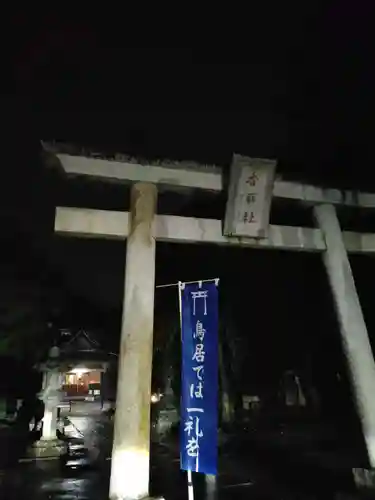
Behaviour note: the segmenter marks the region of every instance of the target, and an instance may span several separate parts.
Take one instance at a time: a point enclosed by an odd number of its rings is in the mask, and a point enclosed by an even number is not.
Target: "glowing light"
[[[86,368],[82,367],[79,367],[72,369],[69,373],[80,375],[90,372],[90,370]]]
[[[110,485],[110,494],[109,496],[111,500],[132,499],[136,499],[147,498],[149,493],[149,452],[145,450],[131,449],[121,449],[113,451]]]
[[[158,393],[153,393],[151,396],[151,401],[152,403],[156,403],[159,402],[163,395],[164,394]]]

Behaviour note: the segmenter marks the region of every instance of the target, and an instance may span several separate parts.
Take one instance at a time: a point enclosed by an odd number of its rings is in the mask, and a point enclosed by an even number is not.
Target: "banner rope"
[[[220,279],[218,278],[213,278],[211,279],[199,280],[183,282],[179,282],[167,284],[156,285],[155,289],[156,288],[164,288],[178,286],[183,286],[187,284],[192,284],[196,283],[200,284],[210,282],[215,282],[216,286],[220,285],[219,284]]]

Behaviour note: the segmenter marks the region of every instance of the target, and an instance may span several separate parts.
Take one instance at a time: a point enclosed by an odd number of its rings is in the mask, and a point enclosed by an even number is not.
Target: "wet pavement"
[[[13,459],[7,463],[0,476],[0,498],[37,500],[52,499],[71,500],[75,499],[92,500],[108,498],[108,492],[110,465],[109,459],[112,441],[112,423],[100,412],[100,406],[96,403],[74,403],[71,414],[61,415],[70,420],[65,430],[69,445],[69,455],[60,460],[44,461],[25,461],[15,464]],[[20,452],[26,447],[16,446]],[[0,456],[3,455],[3,447],[0,447]],[[11,439],[7,439],[9,449]]]
[[[67,415],[70,422],[65,431],[69,441],[69,456],[63,460],[10,463],[0,474],[0,499],[41,500],[47,499],[60,500],[100,500],[108,498],[110,466],[110,457],[112,442],[112,421],[102,413],[97,403],[73,403],[72,412]],[[338,491],[345,491],[349,494],[352,486],[348,467],[343,463],[343,467],[331,466],[338,461],[336,456],[325,455],[327,464],[319,458],[316,462],[310,451],[303,450],[293,456],[289,456],[282,451],[269,450],[264,443],[260,446],[240,438],[234,438],[221,448],[219,456],[219,474],[217,484],[220,499],[316,500],[346,498],[353,498],[349,496],[338,496]],[[162,495],[168,500],[187,500],[186,474],[179,470],[179,455],[177,439],[171,440],[152,445],[151,480],[151,494]],[[194,475],[196,500],[206,498],[204,476]],[[0,457],[7,448],[0,446]]]

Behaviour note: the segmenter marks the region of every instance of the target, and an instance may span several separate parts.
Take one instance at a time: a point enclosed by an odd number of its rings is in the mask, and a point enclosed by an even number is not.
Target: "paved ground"
[[[108,487],[112,438],[112,423],[102,415],[98,403],[73,403],[72,413],[68,415],[71,423],[66,429],[70,444],[70,457],[64,461],[23,463],[11,466],[4,470],[0,478],[0,498],[23,500],[74,500],[102,500],[108,498]],[[219,458],[219,467],[220,473],[218,480],[219,498],[225,500],[247,499],[268,500],[309,500],[338,499],[338,490],[349,489],[347,469],[332,474],[332,458],[327,459],[329,463],[317,466],[312,458],[303,453],[293,458],[285,456],[282,452],[272,452],[263,445],[259,448],[256,444],[234,439],[222,448]],[[151,493],[164,496],[168,500],[187,500],[186,475],[179,470],[178,445],[175,441],[152,445],[151,481]],[[195,475],[196,500],[206,499],[204,477]],[[0,457],[5,448],[0,445]]]

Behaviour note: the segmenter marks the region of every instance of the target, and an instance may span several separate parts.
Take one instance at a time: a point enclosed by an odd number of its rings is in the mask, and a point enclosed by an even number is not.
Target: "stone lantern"
[[[57,346],[53,346],[50,350],[46,361],[38,367],[43,373],[43,382],[42,389],[37,396],[43,401],[45,406],[44,411],[42,434],[40,440],[34,443],[30,450],[30,454],[39,458],[49,458],[58,457],[66,452],[66,444],[57,438],[57,429],[58,407],[62,400],[62,377],[60,365],[60,351]]]

